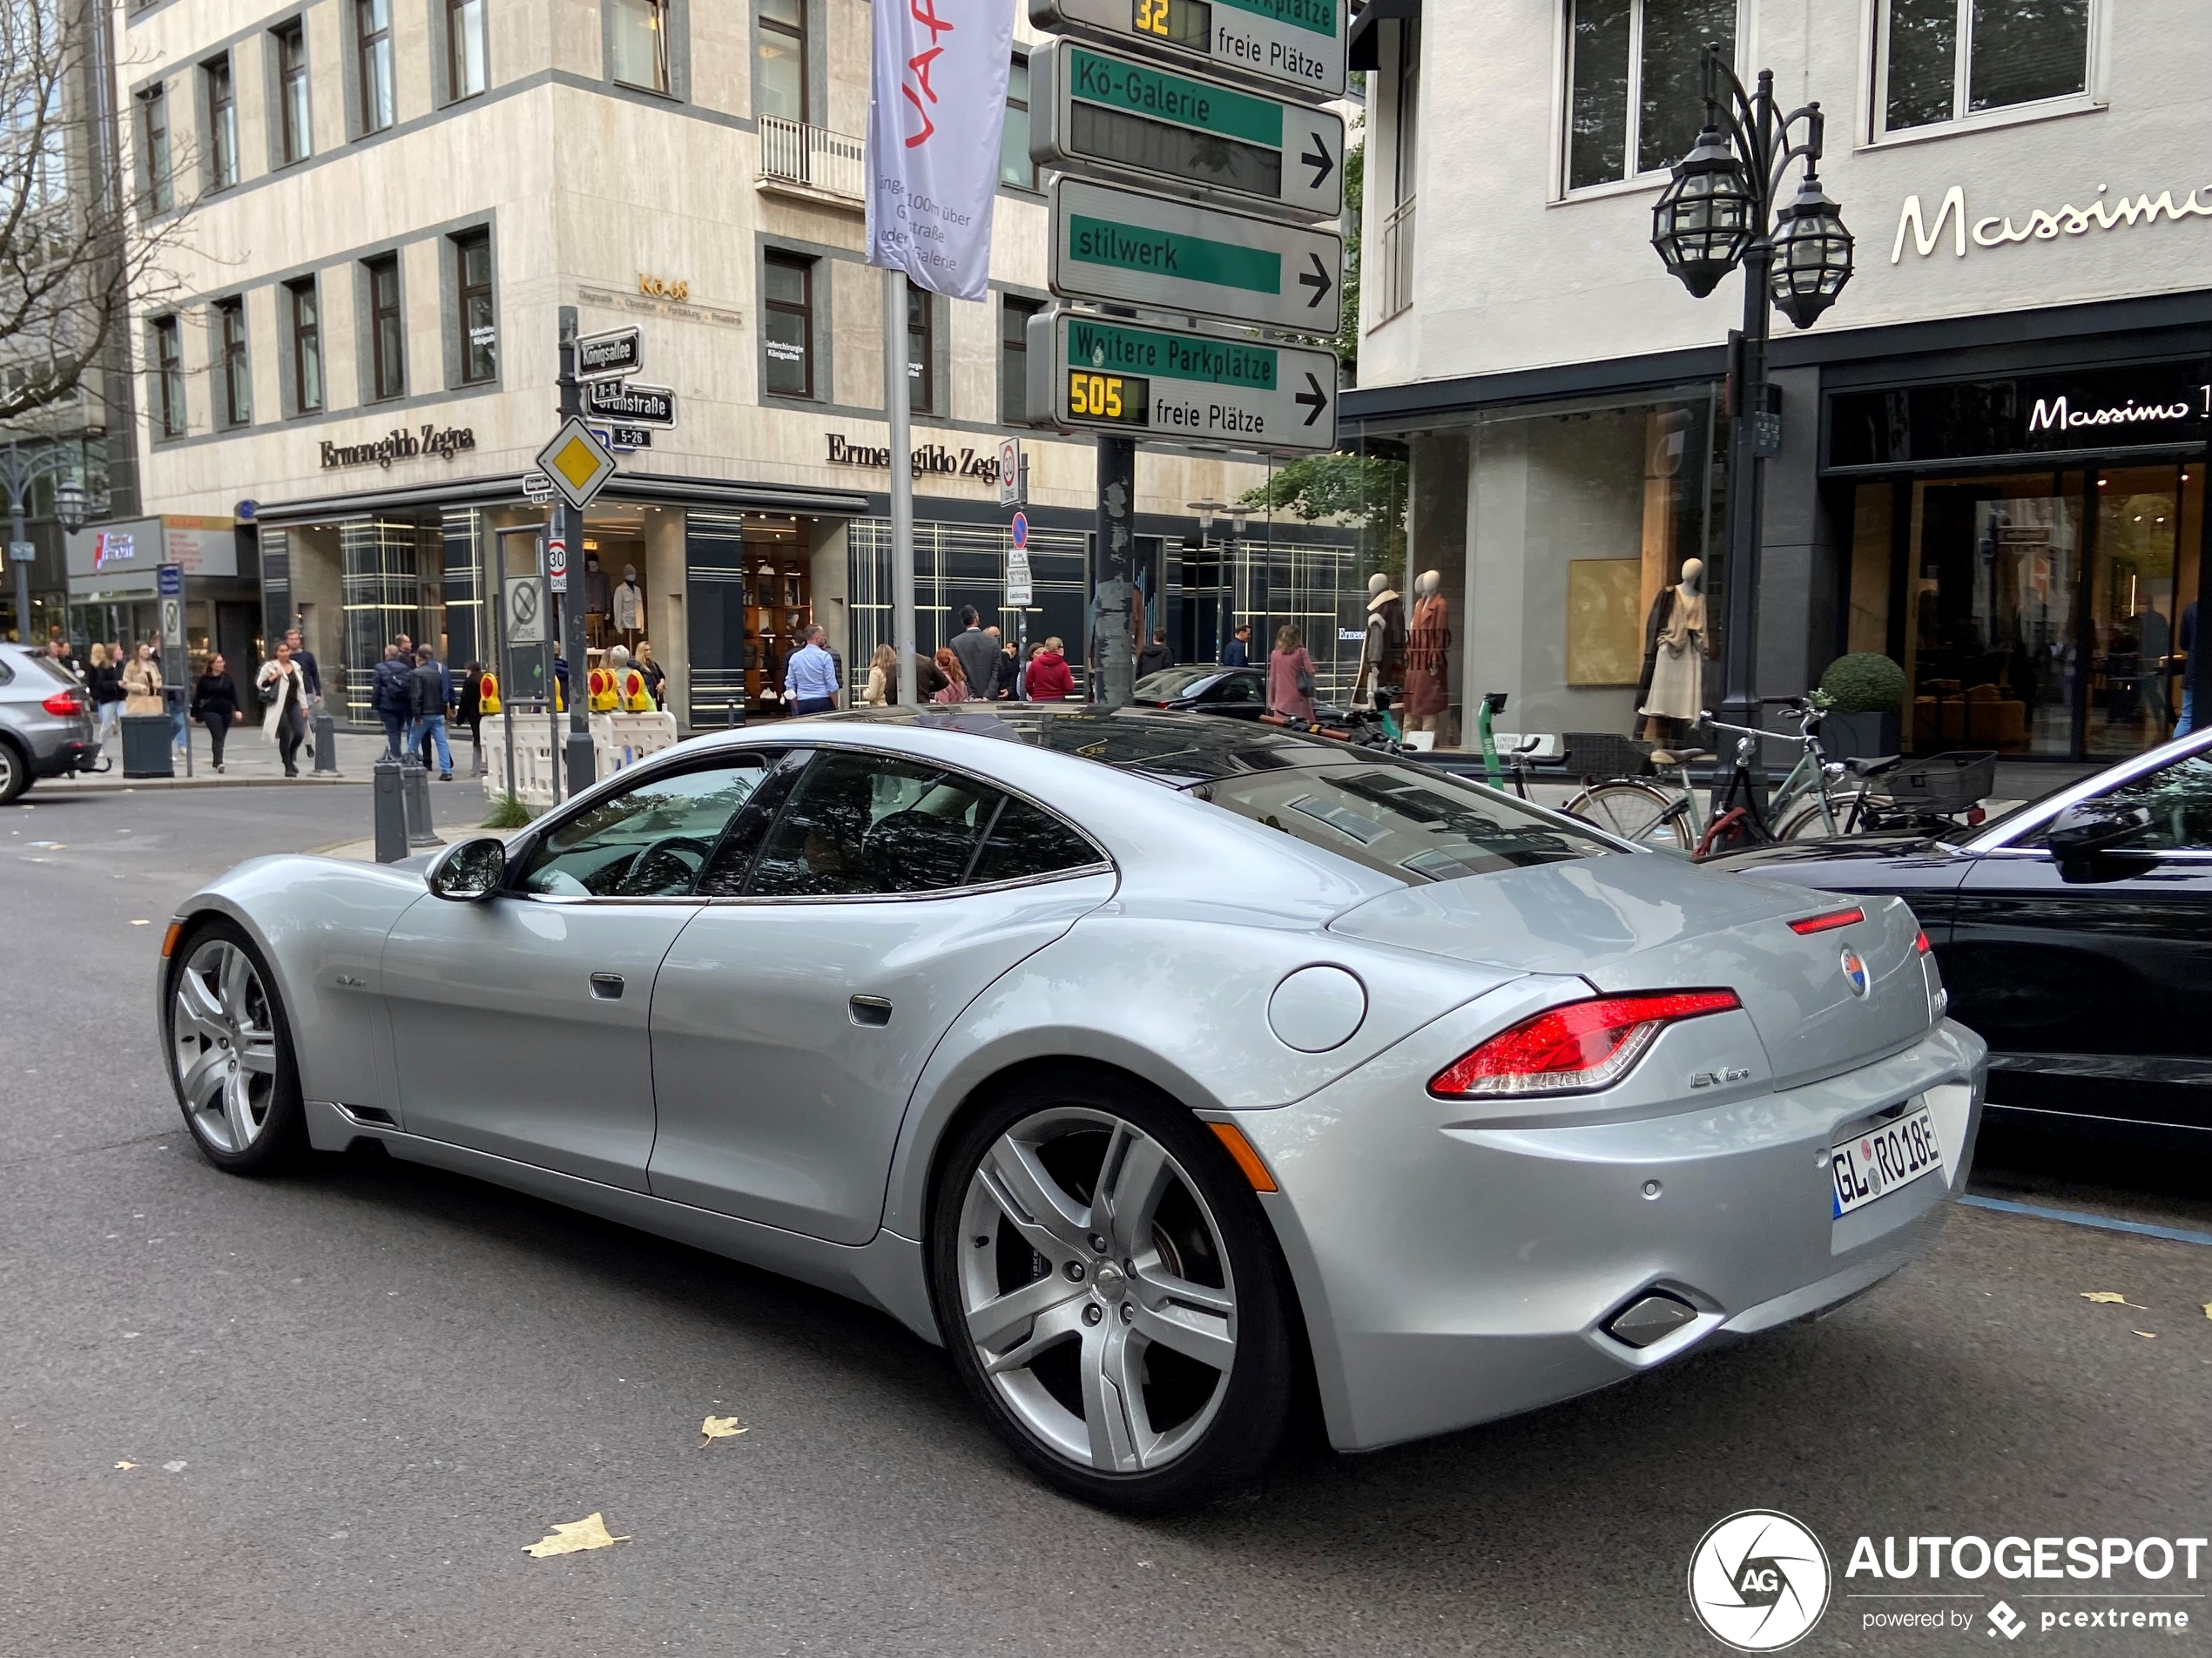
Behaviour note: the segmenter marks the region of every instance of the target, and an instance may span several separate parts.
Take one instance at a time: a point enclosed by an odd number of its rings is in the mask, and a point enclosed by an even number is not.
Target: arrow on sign
[[[1311,427],[1327,408],[1328,400],[1317,378],[1312,372],[1306,372],[1305,377],[1311,388],[1309,392],[1297,394],[1293,401],[1299,406],[1309,408],[1311,411],[1305,418],[1304,424]]]
[[[1333,163],[1319,134],[1310,134],[1310,148],[1299,156],[1300,162],[1316,170],[1310,182],[1312,186],[1317,188],[1322,185],[1333,170]]]
[[[1297,279],[1299,284],[1316,290],[1307,303],[1308,309],[1318,306],[1332,289],[1332,283],[1318,253],[1309,251],[1309,258],[1312,266],[1312,273],[1299,273]]]

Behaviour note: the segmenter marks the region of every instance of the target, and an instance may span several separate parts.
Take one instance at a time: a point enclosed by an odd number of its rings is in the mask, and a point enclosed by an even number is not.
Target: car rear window
[[[52,679],[66,686],[76,686],[80,683],[57,662],[47,657],[34,657],[28,659],[32,667],[41,671]]]
[[[1204,785],[1194,792],[1217,805],[1414,886],[1503,870],[1600,855],[1620,850],[1613,843],[1535,809],[1453,778],[1386,762],[1256,772]]]

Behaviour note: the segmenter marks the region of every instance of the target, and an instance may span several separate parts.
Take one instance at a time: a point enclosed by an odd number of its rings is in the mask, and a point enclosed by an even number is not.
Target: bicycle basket
[[[1899,806],[1941,813],[1962,812],[1993,793],[1998,755],[1993,751],[1959,751],[1906,763],[1879,780],[1888,799]]]
[[[1566,757],[1562,770],[1571,777],[1602,779],[1654,775],[1654,768],[1649,758],[1654,745],[1612,732],[1568,732],[1565,734]]]

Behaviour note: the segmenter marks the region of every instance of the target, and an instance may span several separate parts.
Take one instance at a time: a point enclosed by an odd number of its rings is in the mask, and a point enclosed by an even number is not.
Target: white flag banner
[[[867,152],[870,179],[866,206],[869,264],[902,271],[921,287],[979,301],[987,296],[993,214],[1010,62],[1015,0],[873,0],[872,87]]]

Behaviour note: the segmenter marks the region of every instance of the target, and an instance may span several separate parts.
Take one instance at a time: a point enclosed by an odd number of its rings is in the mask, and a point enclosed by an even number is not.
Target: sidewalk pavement
[[[303,785],[366,784],[373,780],[372,766],[387,751],[383,733],[342,729],[334,733],[338,773],[315,773],[313,759],[304,745],[298,755],[299,778],[285,779],[277,745],[264,737],[257,721],[250,720],[233,728],[226,738],[224,772],[212,771],[208,732],[196,722],[188,726],[193,776],[185,776],[184,753],[172,749],[172,778],[126,778],[122,772],[120,736],[104,745],[103,758],[112,761],[111,770],[70,778],[43,779],[36,785],[41,793],[114,792],[127,789],[201,788],[294,782]],[[469,787],[482,792],[481,779],[472,775],[473,756],[466,734],[451,738],[455,781],[449,785],[432,781],[435,790]]]
[[[373,838],[362,838],[310,849],[310,855],[364,862],[375,862],[375,844]],[[444,825],[439,826],[442,838],[448,846],[463,839],[487,837],[506,841],[521,832],[521,829]]]

